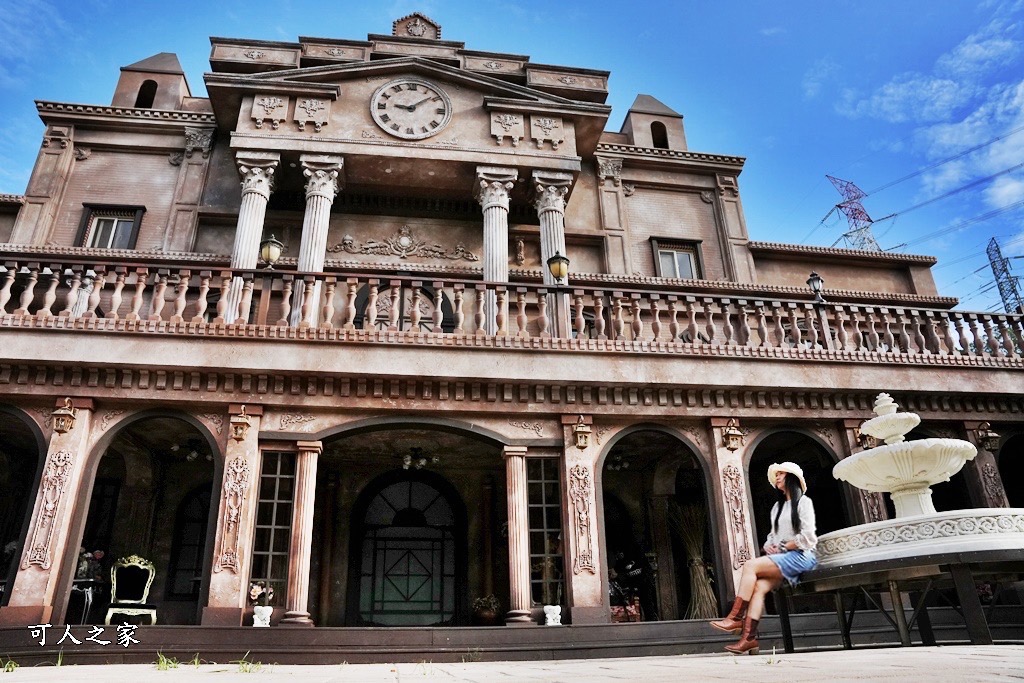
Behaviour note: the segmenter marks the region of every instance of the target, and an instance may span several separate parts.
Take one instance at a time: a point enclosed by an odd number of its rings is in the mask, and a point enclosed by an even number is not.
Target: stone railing
[[[473,342],[506,340],[502,345],[537,346],[536,340],[558,340],[540,346],[589,350],[654,351],[758,356],[837,357],[849,360],[924,360],[962,364],[999,362],[1024,368],[1024,316],[917,308],[717,296],[632,289],[556,288],[524,283],[489,283],[471,280],[333,273],[303,274],[271,270],[205,270],[200,267],[150,267],[124,263],[65,260],[61,263],[5,261],[0,269],[0,327],[40,327],[240,336],[438,342],[425,337],[469,337]]]

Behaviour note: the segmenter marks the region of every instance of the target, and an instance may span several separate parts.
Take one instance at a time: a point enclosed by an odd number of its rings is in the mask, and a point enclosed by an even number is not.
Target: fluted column
[[[510,608],[506,619],[506,623],[527,625],[533,623],[530,617],[531,607],[529,530],[528,509],[528,483],[526,457],[527,448],[520,446],[504,446],[504,455],[506,462],[508,516]]]
[[[296,463],[296,472],[291,536],[290,540],[288,582],[286,605],[287,612],[281,622],[282,625],[313,626],[307,607],[308,603],[311,548],[318,458],[322,450],[322,443],[318,441],[299,441],[297,445],[299,450]]]
[[[547,266],[547,262],[556,252],[567,257],[565,241],[565,198],[572,180],[571,174],[554,172],[533,171],[534,205],[537,211],[540,223],[541,266],[544,284],[549,286],[558,284],[563,287],[568,285],[568,277],[562,283],[557,283]],[[551,318],[550,329],[554,330],[557,337],[567,337],[571,328],[568,319],[568,292],[560,292],[548,296],[548,313]]]
[[[323,271],[325,261],[331,206],[343,182],[341,175],[344,161],[342,157],[326,155],[300,155],[300,162],[304,176],[307,180],[305,187],[306,201],[297,268],[299,273],[318,273]],[[292,301],[292,326],[298,325],[301,318],[301,305],[305,283],[297,280]],[[320,283],[314,285],[310,318],[311,325],[316,326],[318,320]]]
[[[240,151],[236,153],[236,161],[241,178],[242,195],[230,268],[245,270],[256,269],[267,206],[274,183],[274,174],[281,157],[275,152]],[[238,315],[238,306],[242,296],[243,279],[237,276],[232,283],[224,316],[225,322],[232,323]]]
[[[475,195],[482,207],[484,235],[483,244],[483,279],[490,282],[508,282],[508,220],[510,193],[518,176],[516,169],[497,167],[477,167]],[[496,317],[496,298],[493,290],[486,293],[485,320],[485,331],[489,334],[494,334],[497,330]]]

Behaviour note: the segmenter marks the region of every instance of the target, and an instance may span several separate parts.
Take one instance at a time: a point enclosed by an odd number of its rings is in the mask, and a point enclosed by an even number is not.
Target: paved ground
[[[246,673],[239,664],[180,665],[176,670],[158,671],[155,665],[129,665],[21,667],[10,673],[0,672],[0,683],[24,681],[58,681],[68,683],[128,682],[132,683],[277,680],[310,683],[402,683],[443,681],[447,683],[536,682],[573,682],[642,681],[646,683],[693,680],[724,681],[784,681],[788,683],[828,681],[906,681],[936,683],[944,681],[1024,681],[1024,645],[957,646],[817,652],[786,655],[768,653],[755,656],[708,655],[530,662],[470,662],[459,664],[389,664],[318,666],[255,664]]]

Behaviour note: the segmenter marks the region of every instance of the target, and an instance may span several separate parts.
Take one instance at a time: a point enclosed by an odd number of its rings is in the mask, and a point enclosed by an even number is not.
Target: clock
[[[400,78],[384,84],[374,92],[370,102],[370,109],[373,120],[385,131],[396,137],[407,140],[417,140],[426,138],[441,132],[450,122],[452,115],[452,107],[450,97],[437,85],[418,78]]]

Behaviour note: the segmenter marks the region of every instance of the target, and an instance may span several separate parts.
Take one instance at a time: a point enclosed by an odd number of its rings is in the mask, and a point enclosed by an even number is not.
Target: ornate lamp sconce
[[[549,271],[556,282],[556,286],[562,286],[568,274],[570,260],[565,256],[556,251],[554,255],[547,260],[547,264]]]
[[[723,446],[733,452],[739,449],[744,444],[744,435],[738,426],[738,421],[734,418],[730,418],[727,423],[723,431]]]
[[[76,411],[70,398],[65,398],[63,407],[55,409],[51,414],[53,421],[53,429],[59,434],[64,434],[70,431],[74,428],[76,417]]]
[[[245,406],[242,405],[239,415],[233,415],[230,420],[231,437],[236,441],[240,442],[244,440],[251,425],[251,421],[245,412]]]
[[[275,238],[273,233],[269,238],[260,243],[260,260],[266,264],[268,270],[272,270],[274,265],[278,262],[283,252],[284,244]]]
[[[814,295],[814,303],[821,304],[826,302],[822,295],[824,284],[823,278],[816,272],[812,271],[806,283],[809,287]]]
[[[998,451],[1000,443],[1000,435],[991,430],[991,426],[989,422],[985,421],[978,425],[974,431],[977,444],[984,450],[994,453]]]
[[[586,424],[582,415],[580,415],[578,420],[573,429],[576,447],[581,450],[586,449],[589,445],[592,431],[589,425]]]
[[[857,428],[856,433],[856,437],[859,444],[863,450],[874,448],[878,445],[878,440],[873,436],[864,432]]]

